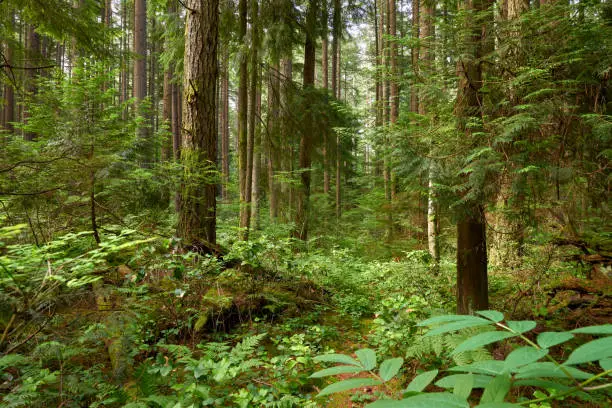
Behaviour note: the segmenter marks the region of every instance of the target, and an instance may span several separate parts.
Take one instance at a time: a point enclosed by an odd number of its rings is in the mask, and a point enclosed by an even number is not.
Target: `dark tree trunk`
[[[296,209],[296,217],[295,221],[296,227],[294,234],[295,237],[305,241],[308,236],[308,224],[310,193],[311,171],[311,153],[313,132],[312,123],[313,118],[309,117],[308,106],[312,97],[310,93],[313,86],[314,88],[314,78],[316,62],[316,28],[317,0],[310,0],[308,6],[306,25],[306,38],[304,48],[304,59],[303,84],[306,101],[305,111],[306,115],[300,140],[299,162],[300,176],[301,181],[297,196]]]
[[[147,75],[146,68],[147,64],[146,37],[146,0],[134,0],[134,33],[133,44],[134,60],[133,83],[133,93],[135,100],[135,106],[137,115],[143,118],[144,114],[143,100],[147,97]],[[143,165],[149,166],[153,160],[153,147],[151,142],[148,138],[147,124],[145,120],[141,120],[137,128],[138,145],[139,159]]]
[[[35,67],[39,66],[40,54],[40,38],[38,34],[35,30],[35,26],[28,24],[27,27],[27,34],[26,38],[27,44],[27,61],[26,65],[28,69],[25,71],[26,81],[26,88],[29,96],[32,97],[37,93],[36,79],[38,75],[38,71]],[[28,119],[30,114],[27,102],[23,109],[23,120],[24,124],[28,124]],[[31,141],[35,139],[35,134],[29,130],[25,130],[23,134],[24,140]]]
[[[467,314],[488,308],[487,267],[486,236],[486,226],[483,206],[479,199],[465,204],[459,215],[459,220],[457,227],[458,246],[457,251],[457,313],[462,314]],[[488,20],[476,22],[468,20],[470,33],[469,44],[472,51],[469,57],[458,61],[459,84],[456,105],[456,114],[459,120],[459,129],[465,133],[465,137],[471,140],[475,138],[473,126],[467,126],[470,117],[480,118],[482,114],[481,91],[482,85],[482,67],[480,60],[487,51],[489,28]],[[465,7],[478,13],[488,9],[492,5],[491,0],[465,0]]]
[[[486,226],[484,218],[484,210],[480,205],[471,209],[470,213],[465,215],[457,225],[457,314],[471,314],[476,311],[488,309],[487,253],[486,242]]]
[[[195,245],[199,247],[204,240],[208,246],[216,244],[216,192],[217,182],[216,171],[217,149],[216,90],[218,73],[217,64],[218,20],[219,0],[186,0],[187,7],[184,75],[183,140],[181,158],[184,169],[184,175],[181,187],[181,194],[178,229],[177,234],[186,245]]]
[[[221,129],[222,181],[222,197],[224,201],[229,199],[228,189],[230,176],[230,165],[229,148],[230,140],[229,117],[229,50],[225,49],[223,52],[223,56],[221,78],[221,122],[220,120]]]
[[[238,148],[239,152],[238,156],[239,178],[240,202],[240,227],[248,231],[250,212],[249,206],[250,200],[250,194],[247,194],[248,190],[248,148],[247,144],[248,136],[248,68],[247,64],[248,60],[245,49],[247,44],[246,32],[247,26],[247,15],[248,13],[247,0],[239,0],[239,21],[238,34],[239,40],[243,45],[243,50],[239,54],[239,78],[238,101]]]
[[[10,132],[14,131],[11,122],[15,122],[15,113],[14,111],[15,103],[13,83],[6,83],[4,87],[4,100],[5,100],[3,116],[3,126]],[[7,42],[5,44],[5,56],[7,64],[13,64],[13,45]],[[14,30],[14,12],[10,9],[9,23],[10,25],[9,30]],[[10,72],[6,74],[10,77]]]

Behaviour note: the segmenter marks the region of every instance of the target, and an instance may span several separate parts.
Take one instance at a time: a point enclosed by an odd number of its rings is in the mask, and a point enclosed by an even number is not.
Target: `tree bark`
[[[153,147],[151,142],[148,138],[148,134],[143,103],[144,100],[147,96],[147,76],[146,67],[147,63],[146,36],[146,0],[134,0],[134,23],[133,46],[134,61],[133,78],[133,93],[135,100],[135,107],[137,116],[141,118],[137,127],[138,150],[141,164],[145,166],[150,166],[153,160]]]
[[[225,49],[223,52],[221,79],[221,130],[222,170],[222,197],[225,202],[229,199],[229,194],[228,189],[230,177],[230,160],[229,151],[230,139],[229,116],[229,50]]]
[[[314,118],[310,117],[308,112],[312,97],[311,90],[314,86],[314,78],[316,62],[316,28],[317,0],[309,0],[306,22],[306,36],[304,48],[304,57],[303,86],[305,94],[305,115],[302,134],[300,140],[299,164],[301,184],[297,194],[295,228],[294,235],[295,237],[305,241],[308,236],[308,224],[310,192],[311,170],[311,158],[312,136],[313,131],[312,124]]]
[[[4,101],[3,124],[4,128],[11,132],[14,130],[12,122],[15,122],[15,112],[14,108],[15,106],[14,89],[12,83],[6,83],[4,87]],[[7,41],[5,44],[5,57],[8,64],[13,64],[13,46]],[[14,12],[11,8],[9,19],[9,25],[8,29],[13,32],[15,28],[14,18]],[[12,75],[8,71],[7,75]]]
[[[457,314],[470,314],[478,310],[488,309],[487,264],[486,225],[484,214],[484,209],[480,199],[476,199],[464,204],[458,215],[457,235]],[[456,107],[456,112],[459,122],[459,129],[464,132],[467,140],[474,142],[474,126],[467,126],[470,117],[475,117],[479,119],[482,115],[481,91],[482,85],[482,65],[480,61],[487,51],[489,28],[489,22],[481,19],[478,22],[468,19],[469,38],[467,40],[471,55],[458,61],[457,68],[459,79]],[[491,6],[491,0],[465,0],[464,7],[469,11],[479,14]]]
[[[247,144],[248,138],[248,68],[247,64],[248,60],[245,49],[247,44],[246,32],[247,28],[247,15],[248,13],[247,0],[239,0],[239,21],[238,34],[239,40],[243,45],[243,50],[239,54],[239,78],[238,101],[238,148],[239,152],[238,156],[239,178],[240,202],[240,227],[247,231],[249,226],[250,209],[249,206],[251,195],[247,193],[250,187],[248,184],[248,148]],[[246,238],[243,231],[243,239]]]
[[[266,136],[267,170],[268,174],[269,202],[269,214],[271,222],[275,222],[278,217],[278,199],[279,187],[275,177],[278,166],[277,162],[278,150],[275,146],[278,142],[279,138],[280,104],[280,81],[279,62],[277,58],[273,63],[269,71],[268,83],[268,122]]]
[[[253,176],[255,164],[254,157],[257,111],[258,65],[258,0],[251,0],[251,40],[250,55],[251,59],[250,64],[251,65],[249,85],[250,85],[249,96],[247,147],[247,169],[245,191],[246,200],[248,204],[244,216],[244,225],[241,226],[246,229],[243,233],[243,239],[248,239],[249,231],[251,227],[251,218],[253,201],[252,200],[252,192]]]
[[[217,149],[216,90],[218,73],[217,62],[218,22],[218,0],[187,0],[186,34],[184,68],[183,133],[183,142],[181,156],[184,173],[181,189],[179,220],[177,234],[185,244],[200,247],[203,240],[209,245],[216,245],[216,192],[217,182],[216,171]]]
[[[26,82],[26,87],[29,98],[33,96],[37,93],[36,77],[38,76],[38,70],[34,68],[38,65],[40,54],[40,36],[35,32],[36,26],[29,24],[27,26],[27,34],[26,38],[27,44],[27,61],[26,65],[27,69],[25,74]],[[28,103],[25,103],[23,109],[23,121],[27,126],[30,113]],[[23,133],[24,140],[29,141],[33,141],[35,138],[35,134],[29,130],[25,130]]]

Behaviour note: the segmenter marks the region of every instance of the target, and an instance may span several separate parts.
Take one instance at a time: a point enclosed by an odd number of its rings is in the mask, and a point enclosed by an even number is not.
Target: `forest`
[[[535,408],[612,406],[612,211],[610,207],[612,140],[612,3],[608,0],[0,0],[0,407],[200,408],[205,407]]]

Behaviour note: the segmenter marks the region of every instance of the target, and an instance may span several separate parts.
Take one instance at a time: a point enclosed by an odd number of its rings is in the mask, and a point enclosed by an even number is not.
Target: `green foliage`
[[[599,394],[600,389],[604,394],[610,386],[609,379],[612,374],[608,360],[612,354],[610,325],[594,326],[577,329],[571,332],[543,333],[538,337],[538,345],[526,337],[525,333],[535,328],[535,322],[529,321],[516,322],[504,320],[503,315],[496,311],[481,311],[483,318],[463,315],[447,315],[434,317],[421,322],[419,326],[428,328],[427,336],[440,336],[450,332],[472,330],[477,325],[485,325],[495,330],[472,335],[455,347],[451,354],[475,350],[483,346],[516,337],[526,346],[518,347],[506,356],[505,360],[486,360],[452,366],[447,371],[455,374],[447,375],[436,382],[436,386],[452,390],[453,393],[423,392],[438,374],[438,369],[417,375],[402,393],[385,391],[387,397],[396,398],[400,396],[408,397],[398,400],[382,399],[366,406],[371,407],[418,407],[422,406],[469,407],[474,388],[483,388],[478,407],[533,405],[570,397],[590,401],[606,397]],[[347,363],[351,365],[329,367],[312,375],[316,378],[352,372],[353,367],[368,373],[368,377],[348,379],[331,384],[321,391],[320,396],[364,386],[379,386],[397,375],[404,360],[391,359],[382,363],[378,375],[373,370],[376,359],[376,353],[368,348],[355,351],[360,361],[339,354],[325,355],[315,358],[317,362]],[[588,341],[573,350],[565,361],[552,356],[550,348],[571,338],[575,333],[607,336]],[[517,402],[509,392],[512,388],[526,385],[541,389],[535,392],[532,400],[521,397]],[[596,373],[580,370],[576,366],[592,365],[596,360],[604,370]],[[548,395],[543,392],[551,389],[556,390]]]

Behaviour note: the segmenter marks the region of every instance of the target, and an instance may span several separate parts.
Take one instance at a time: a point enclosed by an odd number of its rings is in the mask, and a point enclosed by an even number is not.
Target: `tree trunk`
[[[12,122],[15,122],[15,113],[14,109],[15,105],[14,90],[12,83],[6,83],[4,87],[4,101],[3,124],[4,128],[11,132],[13,131],[13,127]],[[13,65],[13,46],[7,41],[5,44],[5,53],[6,63]],[[11,8],[9,19],[9,25],[8,29],[13,32],[15,28],[14,17],[14,12]]]
[[[254,130],[254,144],[253,163],[252,190],[251,222],[253,230],[258,230],[260,227],[260,201],[261,193],[260,189],[261,159],[262,158],[261,151],[261,128],[259,125],[259,120]],[[261,77],[258,78],[257,94],[255,106],[256,114],[257,118],[261,117]]]
[[[340,99],[339,86],[339,44],[342,33],[342,19],[341,15],[342,11],[342,7],[341,0],[334,0],[332,28],[332,84],[331,82],[332,89],[332,93],[335,98]]]
[[[412,0],[412,38],[420,38],[420,30],[419,25],[420,21],[419,14],[419,0]],[[419,103],[418,99],[418,95],[415,82],[412,83],[412,88],[410,91],[410,110],[413,112],[418,112],[418,107]],[[413,71],[418,74],[419,47],[414,45],[411,49],[411,62]]]
[[[134,0],[134,23],[133,46],[134,61],[133,82],[133,93],[135,100],[135,107],[137,116],[142,118],[137,126],[138,150],[141,163],[145,166],[150,166],[153,160],[153,147],[151,142],[148,138],[148,134],[146,122],[144,119],[145,114],[144,109],[143,102],[147,95],[147,78],[146,65],[147,59],[146,42],[146,0]]]
[[[483,213],[485,209],[481,206],[477,206],[470,209],[469,214],[465,214],[457,226],[457,314],[472,314],[476,311],[488,309],[487,255],[486,240],[486,227]]]
[[[29,98],[33,96],[37,93],[37,86],[35,81],[38,74],[38,70],[34,68],[39,65],[40,51],[40,38],[38,34],[35,30],[36,26],[29,24],[27,26],[27,34],[26,38],[27,44],[27,61],[26,65],[28,69],[25,71],[26,87]],[[27,101],[23,109],[23,122],[27,125],[30,114]],[[33,141],[35,137],[34,133],[26,129],[23,134],[24,141]]]
[[[488,308],[487,265],[486,228],[483,205],[478,200],[473,200],[464,204],[459,214],[457,226],[457,313],[462,314],[470,314],[476,311]],[[459,81],[456,105],[456,115],[459,121],[459,129],[465,133],[466,139],[470,140],[474,139],[474,126],[467,126],[470,117],[480,118],[482,114],[481,91],[482,85],[482,67],[480,60],[487,51],[489,28],[489,22],[481,20],[477,23],[468,19],[469,36],[467,40],[472,54],[458,61],[457,66]],[[491,0],[465,0],[465,8],[476,13],[480,13],[491,6]]]
[[[222,197],[225,202],[229,199],[229,194],[228,189],[230,177],[230,162],[229,149],[230,139],[229,116],[229,49],[224,49],[223,53],[221,85],[221,130],[222,170]]]
[[[178,229],[177,234],[185,244],[200,247],[203,240],[209,245],[216,245],[216,169],[217,151],[216,91],[218,71],[217,65],[218,21],[219,0],[187,0],[185,55],[184,63],[183,138],[183,148],[181,154],[181,160],[184,167],[184,175],[181,187],[181,194]]]
[[[247,193],[250,187],[248,184],[248,148],[247,144],[248,138],[248,69],[247,63],[248,61],[246,50],[247,40],[246,36],[248,7],[247,6],[247,0],[239,0],[239,22],[238,33],[239,41],[243,43],[242,51],[239,54],[239,78],[238,101],[238,148],[239,152],[238,157],[240,201],[240,227],[247,231],[249,226],[250,209],[249,206],[251,195]],[[246,238],[245,234],[242,238]]]
[[[242,227],[247,229],[243,233],[243,239],[248,239],[249,231],[251,227],[252,199],[252,188],[254,168],[255,164],[254,159],[255,137],[256,130],[257,108],[258,63],[258,0],[251,0],[251,59],[250,63],[251,65],[249,85],[250,85],[249,96],[247,147],[247,171],[245,185],[245,195],[248,206],[246,207],[244,223]]]
[[[321,64],[323,88],[328,91],[329,85],[328,42],[328,0],[323,0],[323,7],[322,14],[323,18],[322,25],[322,49]],[[323,144],[322,148],[323,162],[323,191],[325,195],[329,194],[330,188],[329,159],[329,142],[327,129],[323,129]]]
[[[297,196],[295,226],[294,236],[302,240],[307,240],[308,234],[308,224],[311,174],[311,158],[312,136],[313,131],[312,124],[314,118],[309,117],[308,110],[308,106],[311,102],[313,96],[311,88],[314,87],[314,77],[316,62],[316,28],[317,0],[309,0],[306,22],[306,36],[304,48],[303,88],[305,93],[306,115],[300,140],[299,162],[300,176],[301,181]]]
[[[169,130],[167,139],[163,141],[162,152],[162,160],[167,161],[172,160],[174,156],[173,152],[174,140],[173,117],[174,113],[173,108],[175,109],[173,101],[173,95],[175,84],[173,83],[174,69],[172,62],[169,62],[169,66],[164,73],[163,96],[163,120]],[[167,12],[169,16],[173,16],[176,10],[175,3],[173,0],[168,1]],[[167,41],[165,45],[166,49],[168,50],[171,44]]]
[[[275,143],[278,143],[279,138],[280,104],[280,81],[279,62],[277,58],[273,63],[269,71],[268,100],[268,123],[266,135],[267,168],[268,174],[269,202],[269,214],[271,222],[275,222],[278,217],[278,200],[279,186],[275,179],[275,175],[278,165],[277,163],[278,151],[275,147]]]

